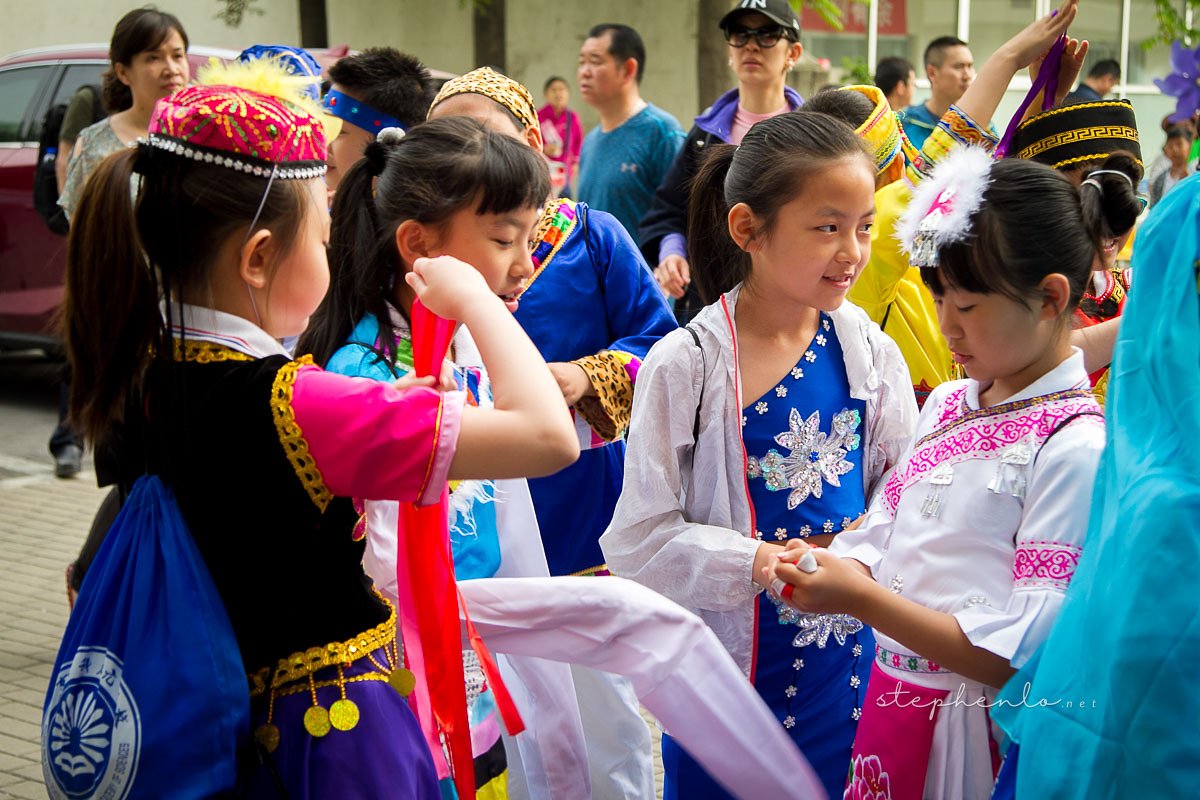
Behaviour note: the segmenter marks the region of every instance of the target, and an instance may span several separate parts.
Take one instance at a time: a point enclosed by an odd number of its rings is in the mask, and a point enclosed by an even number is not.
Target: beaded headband
[[[326,171],[326,164],[313,162],[307,166],[298,166],[280,167],[276,164],[265,160],[231,156],[219,149],[189,144],[157,134],[152,133],[145,139],[139,140],[149,146],[199,162],[223,166],[243,173],[265,178],[271,177],[273,172],[276,179],[295,179],[304,180],[323,176]]]
[[[931,268],[938,267],[939,251],[944,246],[964,241],[970,236],[972,217],[980,207],[989,182],[989,173],[993,161],[990,153],[981,147],[965,146],[954,150],[941,161],[931,174],[914,189],[911,201],[898,222],[896,235],[913,266]]]
[[[323,101],[323,108],[328,114],[355,125],[376,137],[385,128],[398,128],[405,131],[408,127],[395,118],[373,108],[365,103],[336,90],[331,89],[327,92]]]
[[[897,158],[902,156],[911,162],[916,152],[905,135],[897,115],[891,108],[884,94],[878,87],[865,85],[844,86],[840,90],[857,92],[867,97],[875,106],[869,117],[856,130],[856,134],[868,144],[875,162],[877,174],[884,172]]]
[[[323,176],[325,169],[326,145],[322,123],[307,111],[279,97],[244,88],[224,85],[187,87],[157,102],[152,115],[146,145],[199,162],[214,164],[264,178],[274,172],[276,178],[305,179]]]
[[[450,80],[442,87],[431,105],[431,110],[447,99],[455,95],[467,93],[479,94],[487,97],[500,104],[513,114],[526,128],[539,126],[536,106],[528,89],[518,82],[487,67],[482,67]]]

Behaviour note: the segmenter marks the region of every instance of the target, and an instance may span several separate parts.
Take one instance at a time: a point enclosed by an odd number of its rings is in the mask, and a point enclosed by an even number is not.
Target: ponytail
[[[369,312],[381,322],[381,335],[389,319],[387,298],[391,296],[393,284],[403,272],[392,236],[386,235],[381,226],[374,196],[374,180],[384,171],[390,146],[374,140],[366,148],[363,159],[354,164],[340,181],[331,212],[331,233],[329,247],[330,288],[299,341],[297,351],[312,354],[318,364],[326,364],[336,351],[342,347],[358,322]],[[395,356],[394,336],[380,335],[380,355],[391,364]]]
[[[724,187],[737,147],[728,144],[712,145],[691,184],[687,223],[687,249],[691,274],[703,303],[710,304],[747,278],[752,262],[749,254],[736,245],[728,231],[728,215],[730,207],[726,202]]]
[[[142,249],[136,227],[130,183],[141,149],[126,149],[105,159],[86,182],[71,223],[67,249],[66,287],[60,321],[72,374],[69,398],[69,418],[92,444],[102,440],[113,423],[122,420],[128,397],[140,395],[143,377],[153,354],[163,356],[165,332],[158,304],[158,292],[153,272]]]
[[[1118,151],[1111,154],[1098,166],[1083,171],[1080,187],[1080,197],[1084,220],[1099,250],[1101,238],[1122,236],[1132,229],[1142,209],[1135,189],[1142,177],[1142,169],[1132,154],[1124,151]]]

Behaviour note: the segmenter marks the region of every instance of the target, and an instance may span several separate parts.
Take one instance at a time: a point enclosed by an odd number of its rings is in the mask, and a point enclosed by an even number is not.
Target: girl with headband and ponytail
[[[1071,315],[1086,288],[1110,218],[1122,198],[1106,194],[1094,205],[1067,179],[1046,166],[1015,159],[994,161],[984,149],[966,147],[950,154],[916,190],[899,228],[906,251],[935,298],[940,327],[967,378],[939,385],[925,403],[913,440],[857,530],[840,535],[826,551],[795,543],[766,570],[773,590],[804,613],[851,613],[874,629],[877,641],[870,683],[856,740],[848,797],[887,787],[896,800],[989,798],[1000,762],[999,736],[988,713],[1000,687],[1029,660],[1050,632],[1086,541],[1089,501],[1104,438],[1103,416],[1090,388],[1082,352],[1071,345]],[[816,561],[806,573],[795,566],[804,557]]]
[[[356,536],[353,497],[382,497],[418,503],[436,502],[447,481],[551,473],[577,457],[578,442],[555,382],[532,344],[477,270],[451,257],[420,258],[399,282],[434,313],[465,321],[477,332],[494,388],[494,408],[475,408],[463,392],[349,379],[288,355],[277,340],[302,332],[328,287],[325,140],[317,111],[252,89],[222,85],[188,88],[158,102],[146,141],[103,162],[84,189],[72,220],[64,314],[69,357],[75,373],[70,413],[93,444],[113,446],[121,456],[125,489],[146,473],[170,488],[230,620],[250,688],[250,723],[260,754],[242,779],[247,797],[441,798],[435,765],[413,712],[402,695],[404,671],[395,654],[395,610],[371,589],[362,571],[363,542]],[[75,614],[86,610],[93,580],[85,582]],[[130,178],[141,176],[136,204],[130,201]],[[512,236],[523,252],[526,231]]]
[[[518,295],[533,271],[530,242],[550,187],[546,163],[534,150],[510,136],[493,133],[472,119],[458,117],[422,123],[406,135],[398,129],[385,129],[365,150],[365,157],[342,176],[332,212],[331,289],[300,342],[300,352],[310,352],[333,373],[412,385],[413,353],[409,321],[416,296],[404,277],[416,260],[443,254],[471,264],[511,313],[519,307]],[[494,577],[533,577],[549,575],[526,480],[453,482],[450,497],[450,536],[456,577],[460,580]],[[467,651],[465,659],[477,788],[483,797],[503,797],[507,786],[505,749],[493,696],[478,664]],[[365,569],[385,596],[395,602],[397,502],[382,499],[359,502],[367,542]],[[494,405],[492,385],[469,326],[459,327],[453,342],[453,364],[447,364],[442,387],[467,392],[468,404],[485,408]],[[526,681],[556,685],[564,719],[575,700],[568,667],[512,657],[513,667]],[[537,727],[536,708],[530,717],[530,740]]]

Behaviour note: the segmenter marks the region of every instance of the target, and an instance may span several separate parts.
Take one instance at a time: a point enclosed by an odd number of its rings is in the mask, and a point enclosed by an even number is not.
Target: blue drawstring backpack
[[[237,642],[220,596],[182,516],[172,491],[156,475],[139,478],[87,573],[59,649],[45,703],[42,727],[43,776],[51,798],[106,798],[201,798],[234,791],[237,780],[237,750],[249,731],[249,693]]]

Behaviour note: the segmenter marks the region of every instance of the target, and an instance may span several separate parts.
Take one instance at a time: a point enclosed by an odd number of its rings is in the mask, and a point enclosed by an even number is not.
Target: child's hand
[[[420,386],[431,388],[445,392],[457,389],[457,384],[454,377],[454,368],[450,361],[443,361],[440,377],[428,376],[418,377],[413,373],[409,373],[396,380],[392,384],[395,389],[402,390]]]
[[[799,540],[791,540],[784,551],[771,558],[771,563],[764,570],[765,577],[771,587],[786,602],[805,613],[855,613],[856,605],[862,591],[874,583],[850,563],[829,553],[825,549],[811,547]],[[809,556],[815,558],[818,566],[815,572],[807,572],[796,565]]]
[[[1063,0],[1056,14],[1048,15],[1036,20],[1001,46],[1015,60],[1015,67],[1019,69],[1031,64],[1034,60],[1044,56],[1046,52],[1067,29],[1076,16],[1079,0]]]
[[[462,320],[474,305],[491,301],[499,302],[499,298],[492,293],[482,275],[473,267],[451,256],[439,256],[435,258],[417,258],[413,263],[412,270],[406,274],[405,279],[418,298],[433,313],[445,319]]]
[[[552,362],[547,365],[554,376],[568,406],[572,406],[580,399],[585,396],[594,395],[594,388],[588,375],[579,365],[568,362]]]

